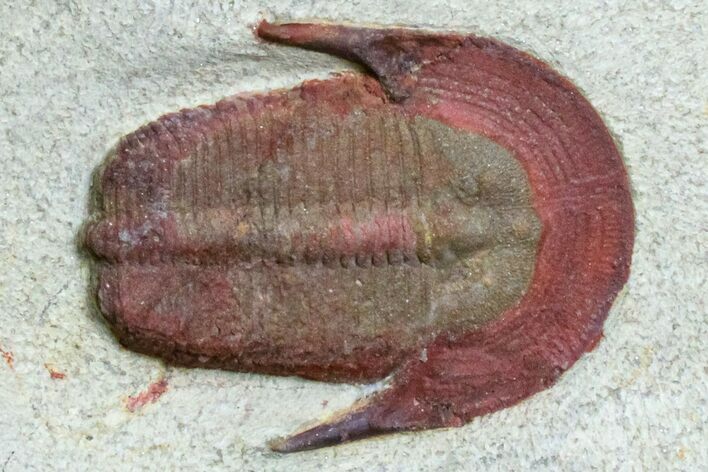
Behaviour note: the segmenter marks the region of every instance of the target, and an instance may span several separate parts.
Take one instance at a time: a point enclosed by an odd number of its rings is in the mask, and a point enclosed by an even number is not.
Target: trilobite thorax
[[[161,354],[180,362],[271,372],[299,373],[315,378],[364,379],[381,377],[434,334],[476,326],[493,319],[520,299],[531,279],[540,231],[524,170],[510,152],[483,136],[463,133],[426,118],[411,117],[383,101],[377,84],[367,77],[346,77],[262,96],[234,97],[214,105],[163,117],[123,139],[107,163],[100,178],[101,203],[87,232],[88,246],[103,260],[99,272],[102,309],[112,321],[119,317],[122,336],[146,351]],[[146,332],[150,341],[139,345]]]

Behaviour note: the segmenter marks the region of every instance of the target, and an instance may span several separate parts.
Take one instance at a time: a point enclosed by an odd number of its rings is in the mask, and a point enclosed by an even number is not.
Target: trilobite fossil
[[[386,432],[461,425],[476,416],[509,406],[548,386],[598,340],[610,305],[628,277],[633,238],[633,211],[626,172],[612,138],[595,110],[569,81],[530,56],[493,39],[401,29],[377,29],[311,24],[261,24],[257,31],[262,38],[339,55],[367,66],[367,72],[350,72],[325,80],[308,81],[292,89],[233,96],[211,105],[165,115],[123,138],[108,158],[97,179],[97,205],[84,231],[84,243],[96,257],[98,305],[123,345],[177,364],[302,377],[333,382],[371,382],[393,374],[389,385],[332,420],[273,443],[274,450],[296,451]]]

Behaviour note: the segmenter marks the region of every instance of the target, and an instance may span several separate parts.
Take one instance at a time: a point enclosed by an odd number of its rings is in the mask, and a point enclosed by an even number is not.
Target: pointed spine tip
[[[262,20],[256,27],[256,32],[257,36],[267,41],[277,42],[287,44],[304,46],[311,42],[313,38],[318,36],[327,27],[306,23],[271,23],[266,20]]]
[[[331,423],[324,423],[285,438],[273,439],[268,445],[273,451],[281,453],[289,453],[315,449],[339,444],[356,439],[360,439],[380,433],[370,423],[370,412],[364,410],[349,414],[338,421]]]
[[[262,20],[256,25],[255,32],[257,36],[263,39],[274,41],[280,38],[285,39],[287,38],[282,38],[281,28],[280,25],[271,23],[267,20]]]

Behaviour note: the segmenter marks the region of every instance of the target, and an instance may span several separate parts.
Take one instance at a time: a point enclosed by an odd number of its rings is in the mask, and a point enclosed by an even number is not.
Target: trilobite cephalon
[[[370,382],[394,373],[389,385],[338,417],[271,445],[278,451],[302,450],[385,432],[461,425],[472,418],[510,405],[546,387],[598,341],[609,307],[629,275],[634,218],[627,176],[615,144],[596,111],[568,80],[527,54],[492,39],[400,29],[376,29],[308,24],[263,24],[256,31],[262,38],[335,54],[365,65],[368,73],[348,73],[285,90],[233,96],[215,104],[166,115],[123,138],[97,176],[97,201],[83,237],[96,259],[99,307],[124,345],[180,365],[213,367],[341,382]]]

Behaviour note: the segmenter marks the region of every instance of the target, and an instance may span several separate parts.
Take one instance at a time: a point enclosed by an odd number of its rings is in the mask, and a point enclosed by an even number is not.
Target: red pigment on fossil
[[[146,390],[134,396],[129,396],[126,402],[126,407],[130,412],[134,412],[141,408],[148,403],[154,403],[168,390],[168,383],[166,379],[161,379],[150,384]]]
[[[335,382],[370,382],[393,374],[389,385],[331,420],[271,444],[275,450],[287,452],[313,448],[387,432],[461,425],[475,417],[507,407],[549,386],[600,339],[609,308],[628,277],[634,234],[634,216],[626,171],[611,136],[595,110],[569,81],[529,55],[492,39],[400,29],[376,29],[308,24],[273,25],[263,22],[256,32],[264,39],[335,54],[365,65],[370,74],[352,73],[265,94],[242,94],[210,105],[166,115],[123,138],[96,178],[97,198],[85,235],[86,246],[96,255],[99,305],[123,345],[177,364],[302,377]]]

